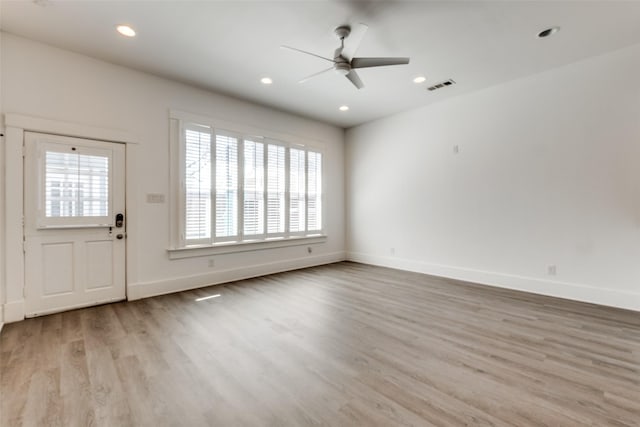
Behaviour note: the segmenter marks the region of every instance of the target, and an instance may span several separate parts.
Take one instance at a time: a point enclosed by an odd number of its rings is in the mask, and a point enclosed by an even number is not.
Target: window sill
[[[309,244],[323,243],[327,240],[327,235],[314,235],[312,236],[307,236],[284,238],[279,238],[267,240],[238,242],[232,242],[218,243],[213,245],[199,246],[192,246],[181,248],[172,248],[167,250],[170,260],[198,257],[254,251],[294,246],[301,246]]]

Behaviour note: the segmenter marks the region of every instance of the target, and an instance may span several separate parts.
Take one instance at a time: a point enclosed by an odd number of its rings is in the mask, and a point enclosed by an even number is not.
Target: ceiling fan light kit
[[[365,24],[360,24],[355,31],[356,34],[352,36],[353,40],[348,46],[345,46],[345,41],[352,33],[351,27],[347,26],[340,26],[333,30],[340,41],[340,45],[335,51],[332,59],[289,46],[280,46],[283,48],[309,55],[331,62],[332,66],[329,68],[313,74],[299,81],[300,84],[312,78],[333,70],[338,74],[344,76],[358,89],[362,89],[364,84],[354,69],[409,64],[410,58],[406,57],[392,57],[366,58],[354,57],[357,49],[368,28]]]

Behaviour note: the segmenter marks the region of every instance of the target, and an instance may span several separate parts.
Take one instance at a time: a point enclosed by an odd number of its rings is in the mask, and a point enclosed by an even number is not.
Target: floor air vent
[[[428,87],[427,88],[428,91],[432,91],[443,88],[449,86],[450,86],[456,83],[453,79],[449,79],[449,80],[444,81]]]

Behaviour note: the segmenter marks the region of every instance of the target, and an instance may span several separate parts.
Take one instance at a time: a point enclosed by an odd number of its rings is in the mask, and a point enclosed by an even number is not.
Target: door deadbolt
[[[115,218],[115,227],[117,227],[118,228],[123,227],[124,217],[122,213],[118,213]]]

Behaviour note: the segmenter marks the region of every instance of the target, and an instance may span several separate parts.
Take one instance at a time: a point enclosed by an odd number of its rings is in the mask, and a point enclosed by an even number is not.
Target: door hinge
[[[24,158],[26,155],[26,146],[23,145],[22,148],[22,157]]]

